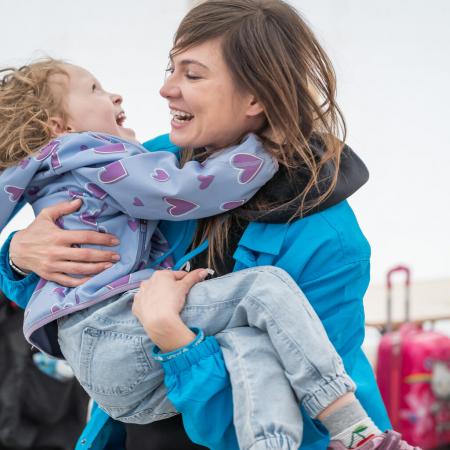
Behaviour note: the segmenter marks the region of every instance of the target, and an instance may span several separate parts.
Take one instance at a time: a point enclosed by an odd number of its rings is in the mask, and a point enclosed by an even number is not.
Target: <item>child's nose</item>
[[[123,101],[123,97],[118,94],[111,94],[111,98],[114,105],[121,105]]]

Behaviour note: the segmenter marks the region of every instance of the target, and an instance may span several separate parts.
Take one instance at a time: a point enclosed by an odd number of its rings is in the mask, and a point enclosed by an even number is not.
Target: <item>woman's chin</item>
[[[177,130],[172,128],[169,135],[170,137],[170,141],[175,145],[179,147],[184,148],[190,147],[195,148],[196,146],[196,140],[191,138],[190,137],[185,135]]]

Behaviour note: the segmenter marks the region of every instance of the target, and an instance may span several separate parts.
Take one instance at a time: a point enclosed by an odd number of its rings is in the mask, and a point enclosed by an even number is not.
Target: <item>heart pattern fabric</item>
[[[24,189],[19,187],[10,185],[5,185],[4,190],[8,195],[9,193],[9,201],[14,203],[18,201],[21,197],[24,191]]]
[[[151,175],[152,179],[159,182],[165,182],[169,180],[170,178],[170,176],[166,170],[159,168],[155,168],[152,174]]]
[[[106,198],[107,194],[104,190],[94,183],[87,183],[85,187],[88,192],[92,194],[95,198],[102,199]]]
[[[101,168],[98,175],[99,181],[106,184],[115,183],[119,181],[128,176],[128,173],[123,164],[120,160],[109,164],[105,167]]]
[[[171,197],[164,197],[164,201],[171,206],[166,210],[171,216],[176,217],[182,216],[190,213],[195,210],[199,208],[199,205],[189,201],[177,198]]]
[[[200,181],[200,187],[199,185],[200,190],[204,190],[208,188],[213,181],[215,177],[212,175],[200,175],[196,178]]]
[[[256,155],[245,153],[235,154],[231,159],[231,164],[233,168],[239,170],[238,181],[241,184],[245,184],[253,180],[260,171],[264,164],[264,160]]]

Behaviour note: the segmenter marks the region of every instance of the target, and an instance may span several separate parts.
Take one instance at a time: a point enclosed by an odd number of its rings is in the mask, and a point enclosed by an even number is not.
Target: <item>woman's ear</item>
[[[254,117],[264,113],[264,109],[259,101],[258,101],[253,95],[249,97],[249,101],[246,112],[248,117]]]
[[[69,131],[71,131],[70,127],[66,126],[65,122],[64,121],[61,117],[53,116],[48,119],[48,124],[51,130],[54,137],[60,136],[61,135]]]

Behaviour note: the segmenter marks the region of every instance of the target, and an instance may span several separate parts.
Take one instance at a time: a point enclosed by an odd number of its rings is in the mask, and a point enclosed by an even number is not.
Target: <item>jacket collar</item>
[[[234,256],[239,253],[239,249],[246,249],[253,252],[264,253],[272,255],[277,255],[281,252],[281,248],[290,224],[289,223],[275,224],[255,222],[251,222],[245,230],[239,242],[237,251]]]

